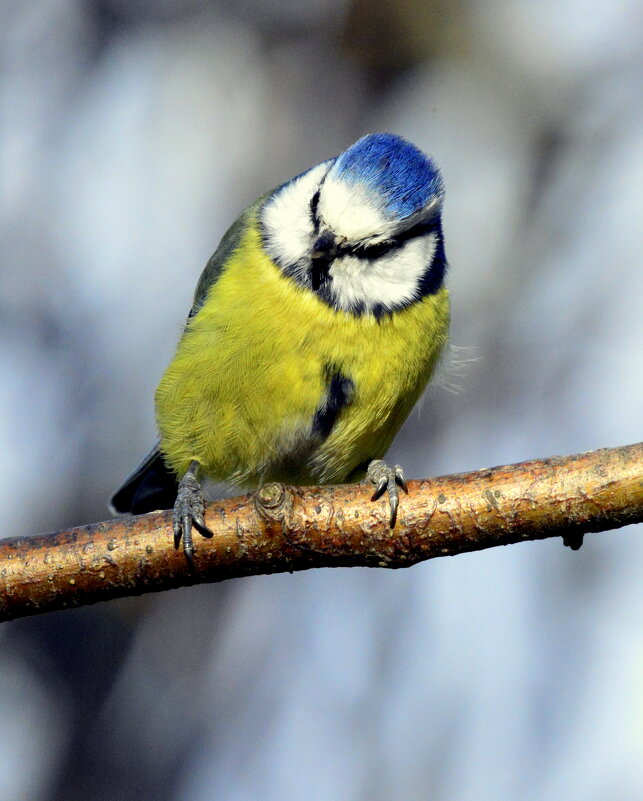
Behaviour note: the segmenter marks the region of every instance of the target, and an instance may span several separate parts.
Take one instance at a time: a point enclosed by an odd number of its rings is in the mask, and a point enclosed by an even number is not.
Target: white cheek
[[[380,305],[389,308],[394,308],[416,299],[419,284],[434,258],[437,242],[437,235],[432,233],[411,239],[399,248],[372,261],[351,256],[346,256],[335,261],[331,270],[332,279],[331,290],[333,297],[340,307],[349,310],[357,305],[364,305],[367,309]]]
[[[284,187],[267,202],[262,211],[262,219],[268,253],[281,265],[292,265],[309,252],[312,243],[313,229],[310,206],[311,199],[317,189],[320,181],[332,162],[323,162]]]

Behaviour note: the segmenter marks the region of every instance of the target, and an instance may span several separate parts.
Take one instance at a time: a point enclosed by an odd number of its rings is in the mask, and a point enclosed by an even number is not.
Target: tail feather
[[[110,502],[110,508],[113,513],[119,513],[142,514],[160,509],[172,508],[176,498],[178,484],[175,476],[166,466],[161,455],[157,444],[136,469],[127,477],[122,485],[113,495]]]

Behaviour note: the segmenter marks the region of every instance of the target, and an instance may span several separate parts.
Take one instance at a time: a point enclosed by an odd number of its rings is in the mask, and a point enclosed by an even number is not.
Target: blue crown
[[[337,158],[332,168],[335,177],[351,185],[362,184],[377,195],[379,201],[392,216],[407,217],[424,207],[432,197],[442,195],[444,191],[442,177],[435,163],[412,144],[397,135],[386,133],[368,134],[359,140]]]

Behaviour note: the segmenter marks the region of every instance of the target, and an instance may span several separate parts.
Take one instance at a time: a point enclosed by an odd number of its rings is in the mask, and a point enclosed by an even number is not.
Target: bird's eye
[[[359,244],[348,246],[341,248],[342,253],[370,260],[376,259],[384,255],[399,244],[398,239],[388,239],[373,245]]]
[[[395,239],[388,239],[376,244],[364,248],[364,254],[367,258],[374,259],[379,257],[385,254],[393,248],[397,244]]]

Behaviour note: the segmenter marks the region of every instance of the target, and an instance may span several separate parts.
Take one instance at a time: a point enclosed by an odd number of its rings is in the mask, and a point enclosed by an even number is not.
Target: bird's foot
[[[193,569],[193,554],[194,550],[192,536],[192,526],[194,525],[201,535],[208,538],[213,536],[213,532],[207,527],[204,520],[205,498],[201,485],[196,477],[196,473],[200,465],[194,460],[179,483],[176,500],[174,505],[173,518],[174,546],[178,549],[182,538],[185,556],[190,568]]]
[[[366,480],[375,485],[375,490],[370,500],[374,501],[380,498],[386,490],[388,493],[390,511],[389,526],[394,529],[396,520],[399,501],[399,496],[400,488],[408,495],[408,489],[403,470],[398,464],[391,468],[382,460],[372,460],[368,466],[366,476]]]

